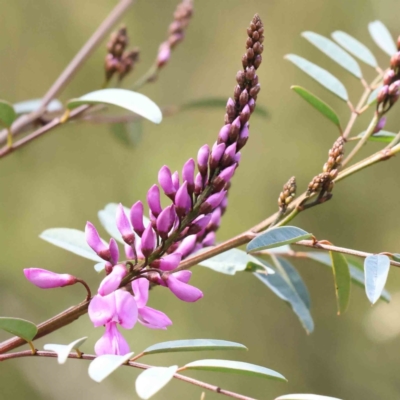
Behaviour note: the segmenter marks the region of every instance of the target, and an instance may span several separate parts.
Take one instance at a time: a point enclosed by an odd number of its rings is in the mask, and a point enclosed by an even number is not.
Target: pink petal
[[[172,275],[181,282],[186,283],[188,283],[192,275],[192,271],[187,270],[184,270],[177,272]]]
[[[179,253],[172,253],[160,259],[160,263],[159,268],[164,271],[170,271],[176,268],[179,264],[183,256]]]
[[[97,356],[109,354],[114,355],[124,355],[130,352],[129,346],[125,339],[122,335],[118,330],[115,322],[112,322],[108,324],[107,323],[105,332],[101,338],[96,342],[95,347],[95,352]]]
[[[92,223],[88,222],[87,223],[85,229],[85,235],[86,241],[88,244],[99,256],[108,261],[110,256],[108,247],[101,239],[96,229]]]
[[[120,264],[114,266],[111,273],[104,278],[100,284],[98,292],[101,296],[105,296],[115,291],[120,285],[122,280],[127,273],[126,267]]]
[[[106,324],[112,321],[116,312],[115,303],[115,294],[114,292],[106,296],[95,295],[92,299],[89,305],[88,311],[89,317],[95,327],[98,327]]]
[[[118,263],[119,257],[119,249],[116,241],[112,238],[111,238],[109,243],[109,247],[111,259],[114,265]]]
[[[149,295],[149,283],[148,279],[144,278],[138,278],[140,279],[135,279],[132,283],[132,289],[134,293],[134,297],[138,308],[142,308],[143,307],[147,304]]]
[[[169,326],[172,325],[172,321],[168,317],[167,315],[160,311],[149,307],[144,307],[139,309],[139,317],[138,321],[143,325],[149,328],[154,329],[165,329]]]
[[[182,282],[173,275],[175,274],[171,274],[167,279],[167,283],[168,287],[174,295],[178,298],[183,301],[190,302],[194,302],[198,300],[203,297],[203,293],[197,288]]]
[[[58,274],[44,269],[36,268],[29,268],[24,270],[24,274],[27,279],[32,283],[38,287],[44,289],[61,287],[74,284],[77,282],[77,278],[71,275],[67,274]]]
[[[136,323],[138,318],[138,308],[135,299],[129,292],[122,290],[115,291],[116,315],[119,323],[123,328],[128,329],[132,329]]]

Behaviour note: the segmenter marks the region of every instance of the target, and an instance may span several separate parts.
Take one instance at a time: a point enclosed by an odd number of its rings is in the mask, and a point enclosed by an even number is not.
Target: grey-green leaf
[[[161,353],[180,352],[194,351],[215,350],[247,350],[247,347],[239,343],[221,340],[211,339],[193,339],[189,340],[180,340],[164,342],[153,345],[147,348],[142,353],[146,355],[151,354]]]
[[[369,96],[367,101],[367,105],[371,105],[376,102],[377,98],[377,96],[379,92],[382,87],[382,86],[379,87],[373,90]]]
[[[364,262],[364,266],[366,287],[366,292],[367,296],[371,303],[371,304],[375,304],[384,289],[387,279],[390,268],[390,259],[385,255],[373,255],[366,257]]]
[[[91,379],[97,382],[101,382],[112,373],[131,358],[132,358],[134,353],[132,352],[122,356],[118,355],[102,355],[95,358],[90,364],[88,369],[88,373]]]
[[[334,76],[330,73],[324,69],[313,63],[297,55],[289,54],[284,57],[290,61],[307,74],[327,89],[343,100],[347,102],[349,100],[347,92],[345,86]]]
[[[0,124],[8,128],[10,128],[12,124],[15,120],[17,116],[17,115],[12,105],[12,104],[9,103],[3,100],[0,100]]]
[[[153,367],[146,370],[141,373],[136,380],[135,385],[137,394],[141,399],[146,400],[150,398],[165,386],[169,382],[170,382],[174,375],[178,371],[178,366],[173,366],[169,367]]]
[[[362,78],[362,73],[360,68],[356,60],[340,47],[335,43],[331,40],[321,35],[314,32],[307,31],[302,33],[302,36],[305,38],[326,55],[353,75],[360,79]]]
[[[274,400],[341,400],[341,399],[325,396],[318,395],[312,394],[291,394],[289,395],[284,395],[277,398]]]
[[[352,282],[356,285],[365,289],[365,285],[364,272],[352,261],[348,260],[349,268]],[[324,252],[307,252],[307,256],[312,259],[328,267],[332,268],[332,263],[330,258],[328,254]],[[389,303],[391,299],[390,293],[384,289],[381,294],[380,299]]]
[[[28,342],[33,340],[37,333],[37,326],[33,323],[24,319],[8,317],[0,317],[0,329],[4,330],[23,339]]]
[[[338,315],[343,313],[347,310],[349,303],[350,298],[351,280],[350,273],[347,261],[345,257],[341,253],[335,252],[330,252],[330,255],[332,263],[336,298],[337,299]]]
[[[124,89],[110,88],[112,89],[104,89],[92,92],[80,97],[80,98],[70,100],[67,104],[68,109],[72,109],[82,105],[93,104],[108,104],[118,106],[126,109],[143,117],[155,123],[160,123],[162,120],[162,113],[159,107],[151,100],[143,94]]]
[[[332,33],[333,39],[349,52],[355,56],[368,65],[374,68],[378,67],[376,59],[372,52],[362,43],[360,42],[352,36],[342,31],[336,31]]]
[[[58,356],[58,363],[60,364],[64,364],[68,358],[68,356],[71,352],[73,350],[79,349],[80,346],[86,341],[87,337],[83,337],[74,341],[67,345],[53,344],[48,344],[44,345],[44,349],[50,351],[54,351]]]
[[[210,359],[202,360],[195,361],[185,365],[184,368],[187,369],[202,370],[220,372],[237,373],[245,375],[250,375],[262,377],[270,379],[278,380],[283,381],[288,381],[285,377],[279,373],[273,370],[260,366],[243,362],[226,360]]]
[[[236,272],[245,270],[249,262],[253,262],[254,264],[258,264],[264,269],[266,273],[274,273],[274,271],[266,268],[258,262],[256,258],[248,254],[244,251],[239,249],[232,249],[213,257],[203,261],[198,264],[200,265],[209,268],[215,271],[229,275],[234,275]]]
[[[32,112],[38,110],[42,102],[42,99],[38,98],[40,99],[35,99],[19,102],[14,104],[14,109],[17,114],[23,114]],[[55,99],[54,99],[47,105],[46,110],[48,112],[52,112],[59,111],[63,109],[63,105],[62,104],[59,100]]]
[[[282,246],[288,244],[296,242],[302,240],[311,238],[312,234],[305,231],[297,227],[291,226],[283,226],[269,229],[261,233],[248,243],[247,248],[247,252],[257,251],[259,250]]]
[[[330,106],[313,94],[304,88],[299,86],[291,86],[291,89],[295,91],[298,94],[305,100],[322,114],[326,117],[338,127],[341,132],[341,128],[340,121],[336,113]]]
[[[369,141],[382,142],[386,143],[390,143],[396,136],[396,134],[394,133],[382,130],[376,133],[375,133],[368,138]],[[357,137],[362,137],[365,135],[366,131],[362,131]]]
[[[85,236],[84,232],[79,230],[67,228],[51,228],[41,233],[39,237],[48,242],[80,256],[97,262],[101,262],[105,260],[103,260],[95,254],[95,252],[90,248],[86,242]],[[103,241],[105,244],[107,243]]]
[[[377,20],[378,21],[370,22],[368,26],[369,32],[376,44],[386,53],[391,56],[397,52],[397,49],[392,37],[392,36],[387,28],[382,22]]]
[[[272,275],[268,275],[256,273],[253,274],[263,283],[275,294],[280,298],[290,304],[294,312],[298,317],[300,321],[305,329],[307,333],[311,333],[314,329],[314,323],[312,317],[308,308],[299,295],[287,281],[278,273]],[[259,261],[267,264],[265,261],[260,259]]]

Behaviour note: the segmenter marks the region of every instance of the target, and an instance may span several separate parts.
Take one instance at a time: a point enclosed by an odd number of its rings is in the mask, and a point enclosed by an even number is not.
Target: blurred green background
[[[293,84],[305,86],[332,104],[345,124],[349,114],[347,106],[282,58],[287,53],[295,53],[308,58],[328,69],[344,82],[355,104],[362,91],[361,84],[299,36],[302,31],[309,30],[328,35],[335,30],[347,31],[373,49],[382,67],[388,66],[388,58],[373,42],[368,33],[367,23],[376,19],[382,20],[396,37],[400,32],[398,17],[399,3],[394,0],[296,0],[196,0],[194,17],[184,42],[178,47],[157,82],[146,86],[143,92],[162,106],[213,96],[225,97],[231,96],[244,47],[247,25],[255,12],[260,13],[265,25],[264,60],[258,76],[262,86],[259,103],[270,111],[267,120],[254,115],[251,125],[251,139],[246,147],[231,191],[229,208],[217,237],[221,241],[241,232],[273,212],[283,183],[296,174],[300,191],[319,172],[337,135],[334,127],[288,88]],[[195,304],[180,302],[164,290],[154,290],[149,305],[167,312],[175,324],[166,331],[149,330],[141,326],[124,333],[136,353],[149,345],[162,341],[189,338],[216,338],[241,342],[249,347],[249,353],[195,353],[153,356],[142,361],[159,365],[181,364],[200,358],[232,358],[259,364],[279,371],[290,380],[287,384],[248,377],[192,372],[191,376],[261,399],[271,399],[280,394],[299,392],[324,394],[345,399],[394,399],[399,397],[400,293],[396,288],[400,280],[398,270],[391,271],[388,287],[394,295],[392,304],[378,304],[371,308],[362,289],[353,286],[351,306],[345,315],[337,317],[333,281],[329,269],[310,261],[296,263],[311,292],[316,331],[308,337],[292,311],[250,274],[242,273],[230,278],[196,266],[193,283],[204,291],[205,299]],[[49,227],[68,227],[83,229],[87,219],[98,224],[96,212],[109,202],[121,202],[128,206],[139,199],[144,200],[147,190],[156,180],[158,170],[164,163],[176,170],[205,143],[212,144],[223,121],[224,109],[191,110],[166,119],[158,126],[145,122],[141,143],[135,147],[123,145],[110,134],[110,126],[85,123],[72,123],[55,130],[0,162],[0,313],[39,322],[80,301],[84,295],[81,286],[44,292],[26,282],[22,268],[33,266],[74,274],[88,280],[95,288],[101,278],[94,272],[92,263],[40,240],[37,235]],[[40,97],[117,2],[112,0],[83,1],[79,0],[1,0],[2,17],[0,28],[1,98],[14,102]],[[336,186],[333,200],[300,216],[294,223],[338,245],[373,252],[400,251],[396,206],[400,193],[398,182],[399,161],[394,159],[364,171]],[[135,399],[134,380],[138,372],[124,367],[100,385],[87,378],[87,362],[71,361],[59,367],[55,360],[31,358],[7,361],[0,366],[0,399]],[[129,87],[151,64],[171,20],[177,0],[140,0],[124,16],[132,44],[141,47],[141,62],[123,86]],[[104,43],[94,54],[59,98],[63,100],[97,89],[103,80]],[[40,349],[45,343],[67,343],[86,334],[90,337],[83,350],[90,353],[103,330],[93,328],[86,315],[73,324],[36,343]],[[154,399],[200,399],[201,391],[196,387],[175,380]],[[398,131],[400,124],[397,109],[389,114],[387,130]],[[355,135],[365,129],[368,120],[361,117],[354,130]],[[362,65],[365,76],[370,80],[375,76],[369,67]],[[368,144],[365,154],[379,149],[379,144]],[[206,400],[217,399],[219,395],[207,393]],[[0,333],[0,339],[7,339],[8,335]]]

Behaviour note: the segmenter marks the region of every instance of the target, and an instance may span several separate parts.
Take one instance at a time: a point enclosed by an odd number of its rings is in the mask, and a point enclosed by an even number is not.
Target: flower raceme
[[[203,297],[203,293],[197,288],[188,284],[192,271],[174,271],[182,260],[203,248],[215,244],[215,232],[218,228],[228,203],[227,197],[231,184],[231,180],[239,165],[242,149],[249,138],[249,119],[255,108],[260,86],[256,72],[261,63],[263,47],[263,25],[258,15],[254,15],[247,32],[246,51],[242,58],[243,69],[238,72],[233,97],[228,99],[225,116],[225,123],[218,133],[217,140],[211,148],[207,145],[200,147],[197,156],[197,163],[192,157],[183,165],[181,177],[177,171],[172,173],[168,166],[163,166],[158,173],[158,185],[152,185],[147,194],[147,203],[149,210],[149,221],[144,218],[144,204],[138,200],[127,213],[122,205],[117,206],[116,225],[123,241],[127,262],[119,261],[118,244],[112,239],[107,243],[103,241],[92,223],[88,222],[85,229],[86,241],[96,254],[104,260],[106,276],[101,283],[98,292],[89,305],[89,316],[95,327],[105,326],[105,333],[97,343],[95,349],[97,354],[126,354],[129,350],[129,346],[118,330],[117,324],[126,329],[132,329],[137,320],[146,327],[163,330],[172,323],[166,315],[147,306],[150,283],[168,288],[179,300],[193,303]],[[163,209],[161,205],[161,191],[167,196],[172,203]]]

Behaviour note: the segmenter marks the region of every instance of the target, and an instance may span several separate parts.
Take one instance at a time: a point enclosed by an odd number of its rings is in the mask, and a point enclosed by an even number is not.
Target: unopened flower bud
[[[373,134],[377,133],[383,129],[386,123],[386,117],[382,117],[378,122],[373,131]]]
[[[239,135],[239,134],[241,127],[240,117],[238,117],[232,122],[229,134],[229,138],[231,141],[232,142],[236,141]]]
[[[229,138],[229,133],[231,128],[231,124],[229,123],[222,127],[218,135],[218,144],[223,143],[227,143]]]
[[[145,229],[143,222],[144,211],[143,204],[141,201],[137,201],[132,207],[130,211],[130,217],[131,223],[135,232],[141,237]]]
[[[70,285],[77,283],[77,278],[69,274],[60,274],[50,271],[44,269],[36,268],[28,268],[24,270],[24,274],[27,279],[36,286],[43,289],[46,289],[62,287]]]
[[[174,253],[178,253],[182,255],[182,259],[188,256],[193,250],[195,246],[197,239],[196,235],[190,235],[186,237],[185,237],[179,245],[177,249],[176,249]]]
[[[236,148],[237,146],[235,141],[234,143],[227,147],[225,151],[221,161],[221,165],[224,167],[230,166],[234,161],[234,160],[236,153]]]
[[[162,209],[160,201],[160,193],[159,189],[157,185],[153,185],[149,190],[147,194],[147,201],[150,209],[153,215],[156,217],[159,215],[162,210]]]
[[[379,91],[377,95],[377,105],[384,104],[387,102],[389,94],[389,87],[388,85],[384,85]]]
[[[112,263],[112,265],[114,265],[118,263],[119,257],[119,249],[117,243],[114,238],[111,238],[109,242],[110,260]]]
[[[384,85],[390,85],[393,81],[395,78],[396,74],[394,70],[390,69],[385,72],[383,80]]]
[[[208,165],[209,155],[210,153],[209,146],[206,144],[199,149],[197,157],[197,163],[198,169],[200,173],[202,176],[206,176],[208,171]]]
[[[124,211],[122,204],[119,204],[117,208],[116,217],[116,224],[119,231],[125,243],[131,245],[134,243],[135,237],[132,231],[131,226],[127,217]]]
[[[188,235],[195,234],[206,228],[211,219],[211,214],[207,214],[209,215],[201,215],[196,218],[192,223],[189,228],[188,233]]]
[[[246,144],[249,137],[249,125],[247,122],[242,128],[240,131],[238,140],[237,141],[237,151],[241,150],[245,145]]]
[[[216,237],[215,232],[209,232],[205,237],[202,242],[202,245],[205,247],[214,246],[215,244]]]
[[[214,180],[212,184],[213,184],[214,191],[217,192],[223,189],[228,182],[229,182],[233,175],[235,171],[237,165],[235,164],[226,168],[221,172],[219,174]]]
[[[198,173],[195,178],[195,187],[194,192],[197,196],[198,195],[203,191],[204,185],[204,181],[203,176],[199,173]]]
[[[157,237],[150,223],[145,229],[142,235],[141,242],[141,251],[146,258],[150,256],[154,250],[156,245]]]
[[[210,231],[214,231],[218,229],[221,221],[221,209],[222,208],[218,207],[212,212],[211,217],[209,223],[207,226],[207,230]]]
[[[85,229],[85,235],[86,241],[91,248],[102,258],[107,261],[111,260],[110,259],[110,251],[106,243],[103,242],[93,224],[89,222],[87,222]]]
[[[251,113],[250,110],[249,106],[246,104],[243,109],[240,113],[240,120],[242,124],[243,124],[249,121]]]
[[[308,196],[312,194],[312,193],[316,193],[322,191],[328,191],[328,190],[331,185],[330,184],[332,180],[330,175],[329,172],[323,172],[313,178],[311,182],[309,183],[308,188],[306,195]]]
[[[210,168],[213,169],[217,168],[222,157],[224,153],[226,147],[225,143],[221,143],[219,144],[215,143],[212,149],[210,159]]]
[[[160,68],[164,66],[169,60],[171,55],[171,48],[169,43],[167,42],[165,42],[161,44],[158,51],[157,60],[157,67]]]
[[[182,258],[182,254],[176,252],[161,258],[159,264],[159,268],[164,271],[171,271],[178,267],[179,263],[180,263]]]
[[[184,165],[182,171],[182,179],[187,182],[187,186],[189,195],[193,194],[194,188],[194,178],[195,162],[193,158],[190,158]]]
[[[248,102],[249,98],[248,93],[246,89],[244,89],[240,95],[239,99],[239,103],[242,107],[246,105]]]
[[[165,165],[159,170],[158,177],[158,181],[165,194],[171,199],[173,200],[176,192],[176,190],[172,181],[172,175],[170,169]]]
[[[168,234],[171,229],[172,228],[175,221],[176,215],[175,208],[172,204],[163,210],[157,218],[156,224],[157,230],[157,231],[162,239],[166,239],[168,236]]]
[[[237,72],[236,76],[236,80],[239,85],[242,86],[245,84],[245,73],[241,70]]]
[[[295,177],[291,177],[287,183],[283,186],[283,189],[279,196],[278,201],[278,203],[280,210],[285,211],[287,207],[292,201],[295,197],[296,193],[296,181]]]
[[[186,215],[190,209],[191,205],[191,198],[188,192],[187,185],[187,181],[185,181],[180,187],[177,192],[175,196],[175,200],[174,201],[177,215],[182,218],[182,217]]]
[[[208,214],[214,210],[215,208],[219,206],[221,202],[224,198],[226,194],[226,190],[214,194],[207,198],[204,203],[200,206],[200,214]]]
[[[392,55],[390,62],[390,65],[393,70],[397,70],[400,66],[400,51]]]
[[[121,285],[122,279],[126,276],[127,272],[126,267],[120,264],[114,266],[110,274],[105,277],[100,284],[98,291],[99,296],[105,296],[115,291]]]

